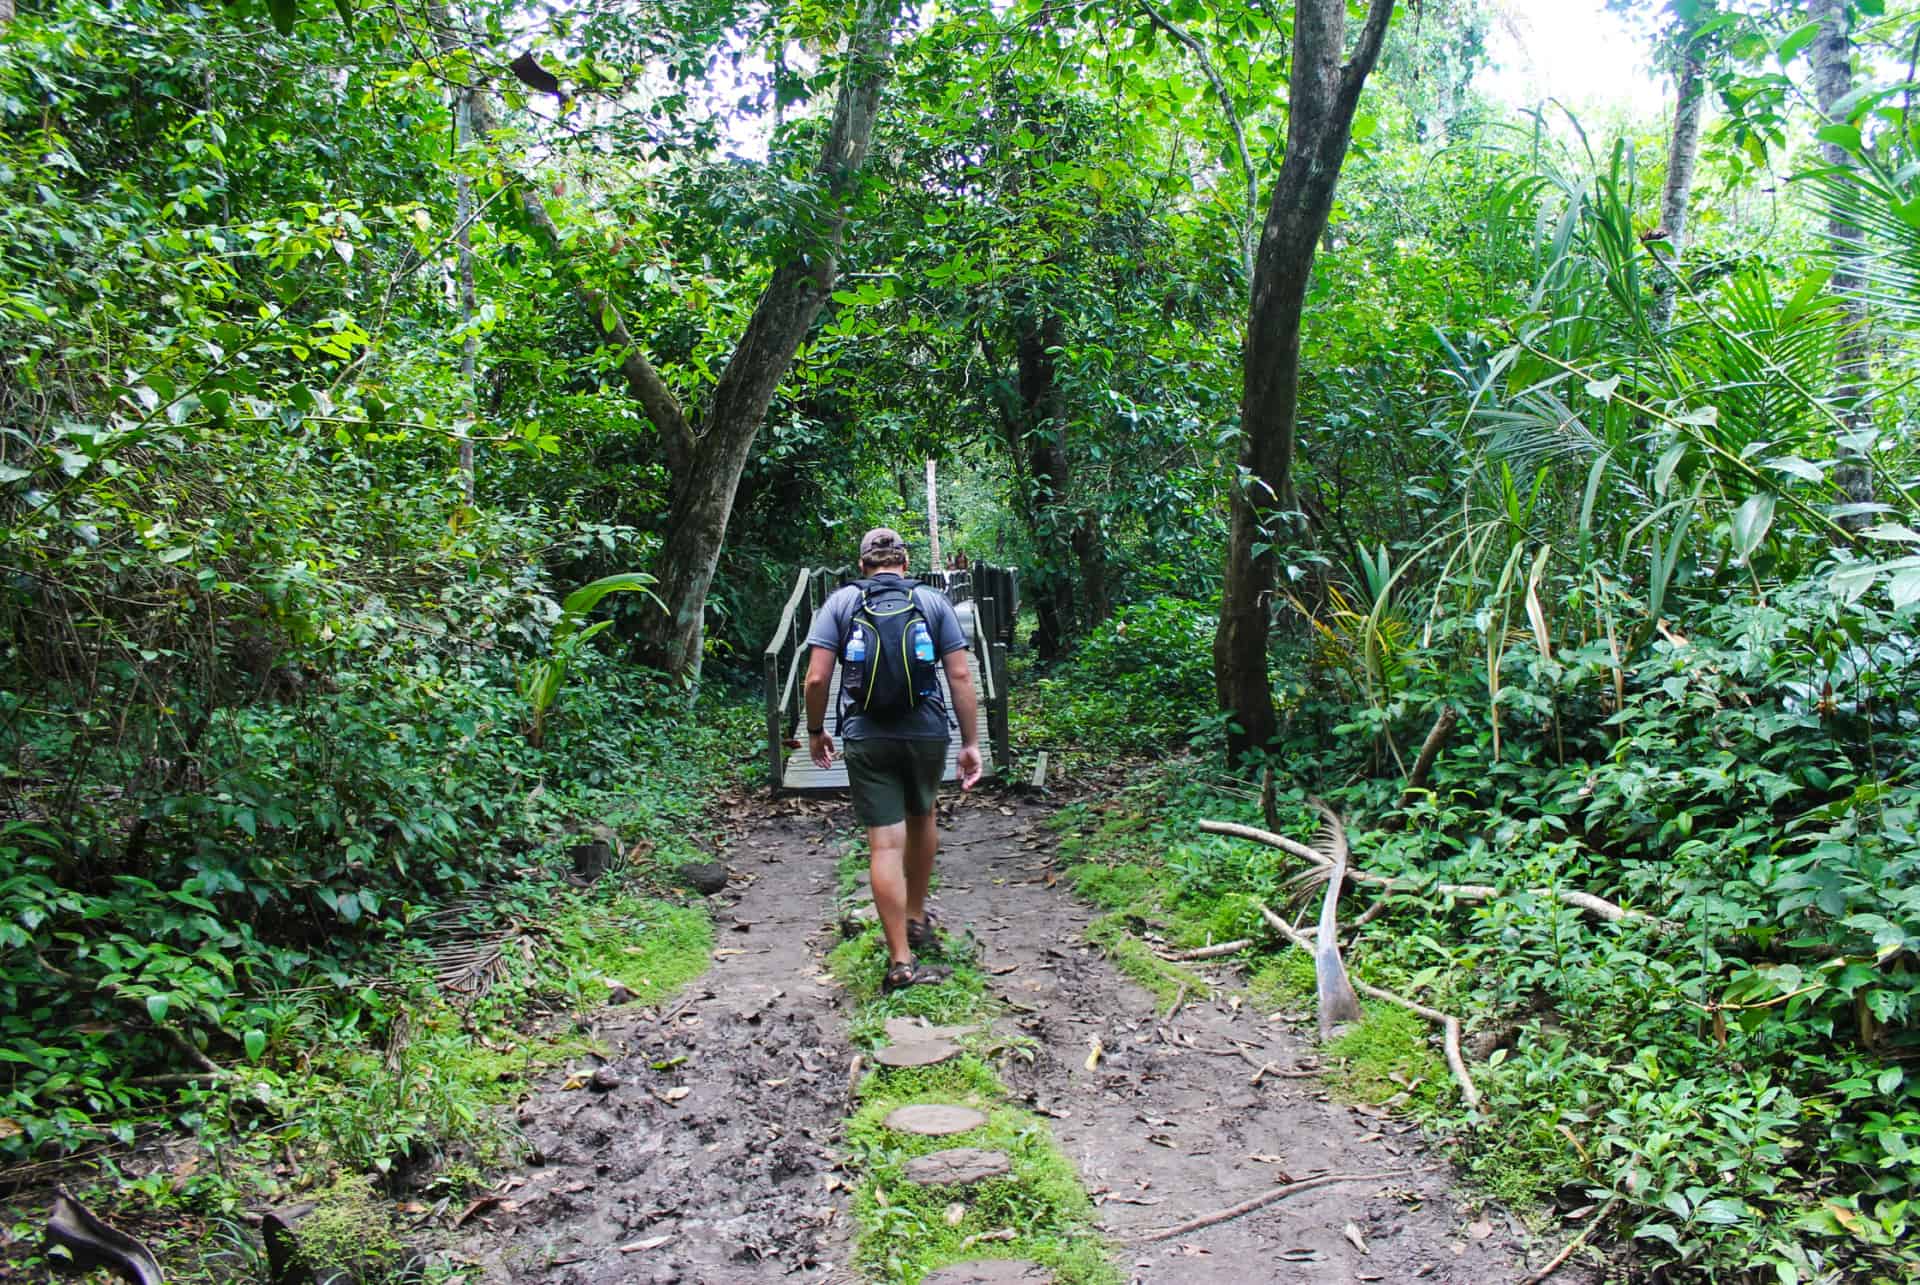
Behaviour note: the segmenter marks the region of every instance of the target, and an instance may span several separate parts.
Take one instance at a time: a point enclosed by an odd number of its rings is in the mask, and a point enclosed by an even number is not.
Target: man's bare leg
[[[926,918],[926,903],[939,838],[935,814],[931,812],[923,816],[910,816],[905,820],[904,855],[905,889],[905,917],[916,922]]]
[[[882,926],[891,962],[906,963],[914,959],[907,941],[906,925],[910,880],[906,867],[906,855],[908,848],[908,826],[905,822],[891,825],[867,827],[867,834],[870,851],[870,881],[875,907]],[[921,882],[921,897],[925,892],[924,876]],[[930,872],[931,858],[929,853],[928,868]]]

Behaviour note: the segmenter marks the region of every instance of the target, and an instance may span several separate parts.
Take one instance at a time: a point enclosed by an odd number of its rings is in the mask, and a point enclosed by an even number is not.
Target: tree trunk
[[[1871,415],[1866,396],[1870,342],[1868,319],[1856,260],[1865,236],[1862,230],[1837,214],[1829,217],[1828,234],[1839,249],[1839,261],[1831,280],[1836,293],[1841,297],[1846,321],[1837,356],[1833,396],[1845,427],[1836,446],[1836,480],[1849,502],[1866,503],[1874,498],[1870,463],[1865,453],[1850,441],[1871,427]],[[1847,123],[1835,106],[1851,92],[1852,84],[1848,0],[1809,0],[1807,16],[1821,25],[1811,47],[1814,88],[1821,115],[1831,122]],[[1855,159],[1844,147],[1828,141],[1821,146],[1823,159],[1831,167],[1850,168]],[[1858,516],[1842,520],[1850,529],[1859,530],[1868,519]]]
[[[467,426],[462,428],[458,443],[458,468],[466,501],[471,504],[474,496],[475,476],[474,451],[471,433],[479,415],[476,370],[478,336],[474,328],[477,311],[471,229],[475,206],[471,178],[462,170],[456,170],[456,239],[461,317],[464,334],[461,350],[461,392],[467,408]],[[464,152],[472,137],[473,90],[461,89],[456,98],[454,164],[464,164]]]
[[[639,648],[643,659],[675,676],[698,680],[703,650],[705,605],[744,468],[770,403],[797,350],[832,290],[847,218],[846,201],[867,153],[881,90],[888,76],[891,28],[897,0],[859,0],[825,144],[812,176],[819,195],[810,224],[800,229],[790,258],[776,267],[714,389],[699,431],[648,359],[612,299],[575,278],[574,293],[593,323],[619,352],[628,388],[660,435],[673,480],[665,523],[667,536],[654,567],[657,592],[668,610],[643,616]],[[565,244],[534,187],[522,188],[522,207],[555,256],[565,257]],[[459,38],[438,4],[431,12],[440,49],[456,53]],[[491,118],[476,99],[473,120],[480,131],[492,132]]]
[[[1669,145],[1665,183],[1663,188],[1661,228],[1666,233],[1663,254],[1673,274],[1679,273],[1687,239],[1688,207],[1698,155],[1705,94],[1696,32],[1705,10],[1695,9],[1676,31],[1676,105]],[[1661,275],[1657,280],[1652,317],[1655,331],[1664,331],[1670,322],[1677,291],[1674,275]]]
[[[1359,95],[1378,56],[1395,0],[1372,0],[1353,54],[1342,66],[1346,21],[1346,0],[1295,0],[1287,147],[1269,205],[1256,258],[1243,360],[1239,470],[1230,495],[1230,533],[1220,621],[1214,644],[1216,689],[1221,708],[1234,718],[1228,744],[1232,758],[1270,743],[1276,723],[1268,672],[1270,601],[1278,559],[1275,552],[1294,507],[1291,468],[1295,432],[1302,311],[1315,249],[1327,222]]]
[[[863,0],[850,37],[828,136],[813,176],[823,191],[822,211],[791,258],[776,269],[716,387],[689,469],[676,478],[667,519],[668,537],[657,564],[658,591],[669,611],[642,634],[643,658],[674,675],[699,678],[706,598],[723,544],[739,480],[768,407],[798,348],[832,291],[847,215],[844,203],[866,156],[880,94],[888,74],[888,55],[894,6],[891,0]]]
[[[1055,660],[1063,651],[1073,623],[1074,587],[1070,571],[1073,555],[1063,508],[1070,479],[1070,464],[1064,448],[1054,350],[1059,346],[1061,324],[1057,315],[1047,312],[1036,322],[1030,313],[1021,313],[1017,349],[1018,432],[1028,480],[1025,512],[1038,565],[1034,567],[1032,594],[1037,619],[1036,649],[1043,660]]]
[[[937,462],[930,458],[926,463],[926,500],[928,535],[928,569],[936,572],[944,569],[940,539],[937,487]]]

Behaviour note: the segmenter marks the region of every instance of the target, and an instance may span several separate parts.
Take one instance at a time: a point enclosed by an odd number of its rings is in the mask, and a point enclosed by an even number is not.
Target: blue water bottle
[[[856,628],[851,632],[844,659],[849,663],[859,663],[865,661],[867,654],[867,646],[864,630]]]
[[[930,634],[924,622],[916,621],[912,627],[912,646],[915,659],[923,663],[931,663],[934,659],[934,648]]]

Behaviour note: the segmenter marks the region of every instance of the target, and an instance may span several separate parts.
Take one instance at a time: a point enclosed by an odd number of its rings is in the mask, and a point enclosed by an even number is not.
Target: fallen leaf
[[[621,1246],[619,1252],[626,1254],[649,1251],[661,1247],[672,1239],[671,1235],[661,1235]]]
[[[733,956],[741,956],[747,953],[744,949],[732,948],[724,948],[713,951],[713,958],[718,959]]]
[[[1365,1255],[1370,1253],[1363,1236],[1355,1224],[1349,1221],[1344,1226],[1343,1233],[1346,1238],[1361,1254]]]
[[[1483,1216],[1467,1226],[1467,1234],[1475,1240],[1484,1240],[1491,1236],[1494,1230],[1492,1223]]]
[[[944,1214],[944,1220],[949,1227],[958,1227],[965,1218],[967,1211],[967,1206],[960,1202],[954,1202],[948,1206]]]
[[[1085,1069],[1090,1072],[1095,1070],[1104,1051],[1104,1047],[1100,1038],[1096,1035],[1092,1039],[1091,1048],[1085,1063]]]
[[[770,1088],[779,1088],[789,1083],[790,1077],[783,1077],[763,1081],[763,1086]]]
[[[1262,1163],[1271,1163],[1276,1164],[1283,1163],[1282,1157],[1273,1154],[1263,1153],[1254,1153],[1248,1157],[1254,1161]]]
[[[502,1203],[501,1198],[498,1194],[488,1194],[473,1201],[454,1221],[454,1227],[463,1226],[479,1212]]]

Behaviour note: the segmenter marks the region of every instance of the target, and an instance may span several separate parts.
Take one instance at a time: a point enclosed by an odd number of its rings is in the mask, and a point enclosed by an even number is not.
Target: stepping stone
[[[873,1052],[873,1060],[881,1065],[893,1068],[906,1068],[928,1066],[944,1062],[958,1055],[961,1051],[958,1046],[944,1041],[924,1040],[915,1042],[888,1045]]]
[[[924,1040],[949,1041],[976,1033],[980,1028],[976,1025],[929,1026],[914,1018],[895,1017],[886,1019],[884,1025],[886,1037],[891,1043],[905,1043]]]
[[[1053,1285],[1054,1277],[1048,1270],[1036,1263],[1026,1260],[988,1259],[953,1265],[924,1276],[920,1285]]]
[[[967,1132],[985,1125],[988,1120],[983,1113],[966,1107],[938,1104],[900,1107],[885,1118],[884,1124],[888,1129],[925,1136],[944,1136]]]
[[[912,1160],[905,1166],[904,1173],[909,1181],[925,1186],[964,1186],[989,1179],[1010,1175],[1010,1159],[1002,1152],[971,1148],[955,1148],[932,1153]]]

